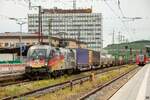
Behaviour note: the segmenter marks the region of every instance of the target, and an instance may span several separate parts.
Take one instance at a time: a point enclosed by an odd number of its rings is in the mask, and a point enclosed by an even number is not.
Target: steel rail
[[[24,93],[18,95],[12,96],[10,96],[2,98],[2,100],[10,100],[20,98],[26,96],[38,96],[48,93],[52,93],[61,89],[63,89],[67,87],[70,87],[72,89],[74,85],[78,84],[82,84],[82,83],[91,79],[91,75],[87,75],[79,78],[77,78],[64,82],[53,85],[38,89]],[[118,69],[124,67],[126,67],[122,65],[122,66],[117,67],[113,67],[109,69],[110,68],[100,70],[100,71],[95,73],[95,75],[101,74],[112,70]]]
[[[140,67],[136,67],[131,70],[123,74],[122,74],[119,76],[115,78],[114,79],[107,82],[103,84],[97,86],[97,87],[86,94],[79,98],[79,100],[84,100],[88,98],[101,90],[112,83],[116,81],[124,76],[137,69],[138,68]],[[136,74],[135,72],[134,76]]]

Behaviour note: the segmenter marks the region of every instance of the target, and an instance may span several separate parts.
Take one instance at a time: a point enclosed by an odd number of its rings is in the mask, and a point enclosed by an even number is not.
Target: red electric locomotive
[[[136,56],[136,64],[140,66],[144,66],[146,63],[146,55],[142,54],[140,54]]]

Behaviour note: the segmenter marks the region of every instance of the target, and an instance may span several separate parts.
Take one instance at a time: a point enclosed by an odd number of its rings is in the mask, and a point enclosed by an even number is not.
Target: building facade
[[[20,41],[21,43],[21,44],[26,45],[33,45],[38,44],[38,34],[34,34],[24,33],[22,35],[19,33],[12,33],[6,32],[8,33],[0,33],[0,49],[3,48],[13,48],[20,47]],[[69,39],[71,38],[64,39],[56,37],[49,38],[51,39],[49,40],[48,36],[44,35],[43,37],[43,41],[45,44],[49,44],[50,41],[52,45],[56,47],[62,46],[60,44],[65,41],[65,45],[66,43],[65,47],[68,48],[78,48],[78,46],[79,44],[81,48],[87,48],[87,44],[85,42],[77,41],[74,39]]]
[[[69,10],[65,10],[54,8],[56,9],[43,9],[42,20],[42,33],[45,34],[52,34],[52,36],[61,35],[65,37],[66,38],[71,38],[85,42],[88,44],[88,48],[99,51],[101,50],[103,44],[102,37],[102,14],[100,13],[92,13],[92,9],[83,9]],[[39,32],[38,31],[38,14],[29,14],[28,17],[28,29],[29,33]],[[63,33],[63,32],[68,34],[57,34],[59,33]]]

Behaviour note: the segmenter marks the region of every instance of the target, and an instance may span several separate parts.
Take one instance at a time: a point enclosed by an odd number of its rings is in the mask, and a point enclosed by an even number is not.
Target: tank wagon
[[[82,71],[94,69],[104,67],[109,67],[117,64],[121,64],[119,60],[117,62],[112,55],[104,55],[97,51],[90,50],[82,48],[71,49],[67,48],[58,48],[47,45],[35,45],[31,47],[30,47],[27,54],[27,64],[25,70],[26,74],[30,75],[35,74],[44,73],[48,73],[48,75],[57,76],[66,73],[70,74],[77,71]]]

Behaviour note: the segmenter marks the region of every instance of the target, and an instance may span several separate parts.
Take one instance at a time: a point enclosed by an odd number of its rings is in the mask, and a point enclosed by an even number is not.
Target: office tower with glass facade
[[[78,39],[87,43],[88,44],[88,48],[98,51],[100,51],[103,45],[102,28],[102,14],[100,13],[92,13],[92,9],[71,9],[67,10],[63,9],[59,9],[55,8],[56,9],[43,9],[42,20],[42,32],[43,34],[47,34],[51,33],[54,36],[58,36],[58,35],[63,37],[68,38]],[[28,30],[31,34],[32,33],[38,32],[38,14],[28,14]]]

